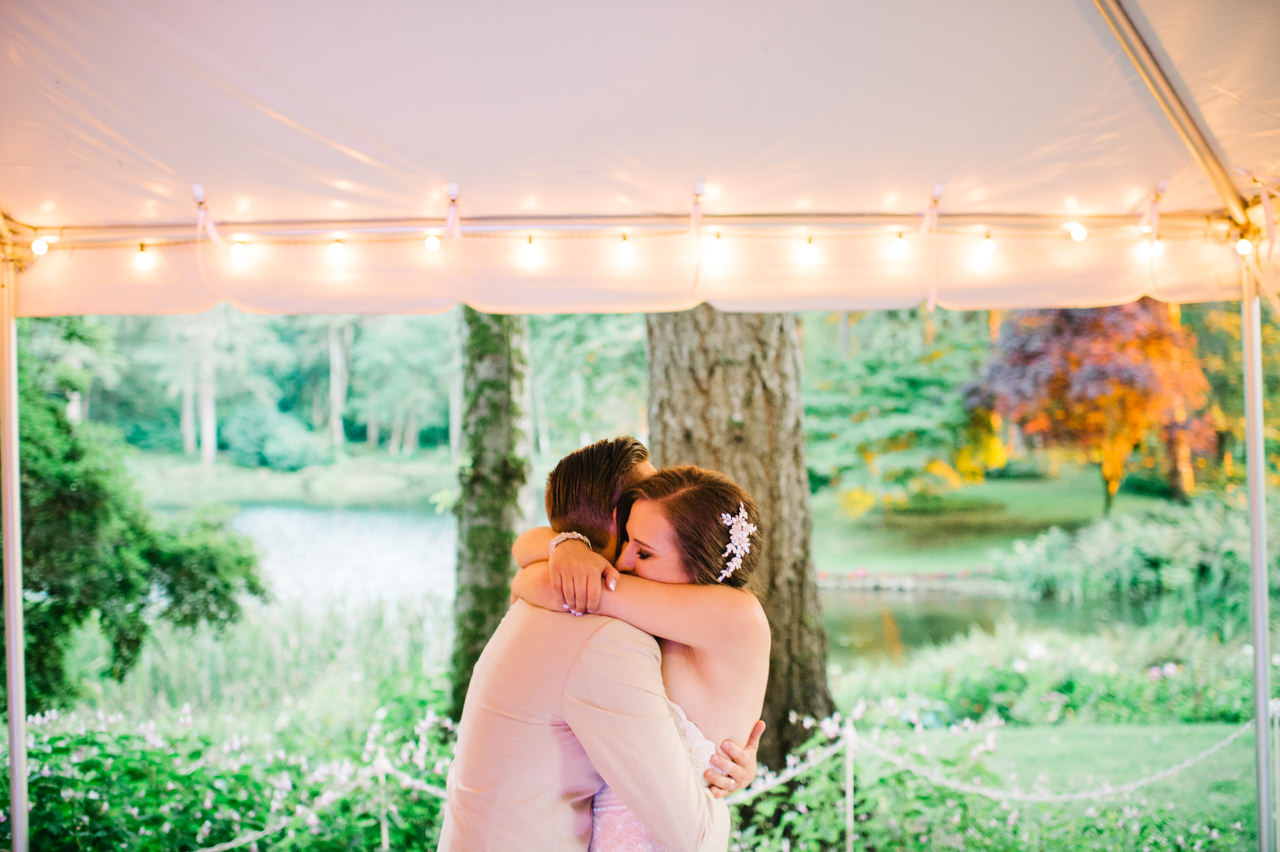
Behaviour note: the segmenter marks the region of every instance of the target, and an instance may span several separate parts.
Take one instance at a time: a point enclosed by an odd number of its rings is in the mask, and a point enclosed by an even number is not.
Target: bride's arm
[[[536,527],[520,534],[512,546],[512,555],[519,567],[523,568],[538,561],[546,560],[550,543],[556,532],[549,527]]]
[[[762,646],[767,655],[770,635],[767,619],[759,602],[749,591],[717,585],[657,582],[626,574],[618,577],[616,590],[603,595],[598,612],[621,619],[653,635],[696,648],[721,648],[730,637],[734,643],[751,642]]]

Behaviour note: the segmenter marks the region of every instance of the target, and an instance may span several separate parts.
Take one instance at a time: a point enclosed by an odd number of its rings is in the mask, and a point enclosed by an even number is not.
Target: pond
[[[428,508],[332,509],[287,505],[244,506],[233,519],[233,526],[253,539],[263,559],[263,568],[277,602],[320,610],[431,595],[453,598],[456,533],[453,517],[435,514]],[[824,589],[820,595],[833,663],[844,667],[859,658],[876,657],[902,663],[917,649],[940,643],[976,627],[988,631],[1003,618],[1084,633],[1128,618],[1109,607],[1083,607],[1008,599],[990,594],[970,595],[939,591],[875,591]]]

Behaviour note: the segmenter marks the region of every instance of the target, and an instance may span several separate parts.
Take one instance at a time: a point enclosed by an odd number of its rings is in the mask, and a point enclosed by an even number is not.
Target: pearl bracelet
[[[571,540],[579,540],[586,544],[589,548],[593,549],[590,539],[585,535],[575,531],[567,531],[560,533],[553,537],[549,545],[548,558],[553,554],[557,546],[566,541]]]

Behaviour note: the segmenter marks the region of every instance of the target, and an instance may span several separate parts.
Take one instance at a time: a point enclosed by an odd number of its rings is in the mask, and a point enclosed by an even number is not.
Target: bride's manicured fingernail
[[[562,609],[566,610],[570,610],[570,606],[566,603],[562,603]]]
[[[616,590],[616,579],[611,579],[608,584],[610,590]]]

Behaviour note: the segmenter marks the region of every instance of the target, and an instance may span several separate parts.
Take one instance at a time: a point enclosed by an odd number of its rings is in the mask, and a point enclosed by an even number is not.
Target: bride
[[[619,618],[657,637],[662,651],[662,675],[673,713],[682,731],[695,767],[702,770],[717,796],[732,790],[734,781],[722,772],[730,763],[713,745],[728,739],[755,747],[765,725],[759,721],[768,674],[771,631],[758,599],[747,589],[759,557],[758,513],[750,497],[723,474],[691,466],[667,468],[631,487],[618,502],[617,521],[623,544],[616,568],[582,541],[567,541],[548,551],[552,530],[527,531],[512,550],[521,568],[513,582],[513,594],[537,606],[579,615],[588,610]],[[661,849],[607,786],[594,798],[591,851]]]

